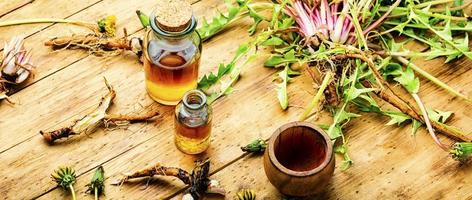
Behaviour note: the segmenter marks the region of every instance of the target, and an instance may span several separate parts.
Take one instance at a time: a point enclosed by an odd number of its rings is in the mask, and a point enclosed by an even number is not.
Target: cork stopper
[[[185,30],[191,22],[193,13],[192,14],[192,9],[190,4],[185,0],[159,0],[155,12],[155,19],[154,19],[156,23],[162,30],[170,32],[181,32]]]

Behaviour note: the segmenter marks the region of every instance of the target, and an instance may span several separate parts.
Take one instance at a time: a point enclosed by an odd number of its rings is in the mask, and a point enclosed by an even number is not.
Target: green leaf
[[[441,111],[436,109],[432,109],[428,108],[427,111],[429,116],[431,120],[442,123],[445,123],[453,114],[452,112],[448,111]]]
[[[365,112],[370,112],[381,113],[382,111],[377,103],[373,98],[366,94],[360,94],[359,97],[353,100],[353,103],[357,106],[360,111]]]
[[[399,76],[393,79],[403,85],[406,90],[411,93],[416,93],[419,91],[420,83],[419,78],[415,77],[413,70],[408,66],[407,66],[406,70]]]
[[[449,19],[445,21],[444,29],[442,30],[438,30],[434,28],[428,23],[429,17],[425,14],[421,14],[417,15],[412,16],[416,21],[420,23],[426,27],[439,37],[445,44],[449,45],[459,51],[470,59],[472,59],[472,52],[470,52],[468,46],[465,46],[464,43],[457,43],[457,41],[453,40],[451,28],[451,20]],[[429,8],[428,6],[426,8],[421,11],[427,12]],[[450,15],[450,11],[446,11],[447,14]]]
[[[341,126],[334,124],[333,124],[328,128],[327,132],[331,139],[333,139],[333,140],[342,136],[342,130]]]
[[[285,44],[285,42],[281,39],[279,37],[273,36],[271,38],[261,43],[261,45],[266,46],[279,46],[283,44]]]
[[[347,170],[351,165],[352,167],[353,162],[348,153],[347,142],[344,142],[344,143],[340,145],[335,147],[334,149],[335,153],[341,154],[343,157],[342,165],[341,166],[341,170]]]
[[[226,14],[222,13],[220,13],[212,19],[210,23],[205,19],[204,19],[201,27],[197,29],[197,31],[201,37],[202,41],[204,41],[210,38],[219,32],[227,25],[234,20],[237,15],[241,12],[246,9],[247,0],[241,1],[243,0],[237,0],[238,6],[235,6],[231,5],[231,1],[229,0],[225,0],[227,8],[227,12]]]
[[[411,120],[411,117],[403,113],[399,112],[386,112],[384,113],[392,119],[385,125],[395,125],[393,124],[401,125],[403,123],[409,121],[407,120]]]
[[[278,78],[280,78],[281,82],[277,84],[276,83],[277,97],[278,99],[282,109],[284,110],[287,109],[288,105],[288,101],[287,86],[289,79],[288,73],[289,67],[287,66],[285,66],[284,70],[280,71],[278,74]]]
[[[256,31],[259,24],[263,21],[263,17],[258,14],[252,7],[247,6],[248,12],[249,10],[249,15],[254,21],[254,23],[253,23],[248,31],[250,35],[253,35]]]
[[[242,44],[241,44],[237,50],[235,55],[231,62],[228,64],[221,64],[219,65],[217,74],[211,73],[202,77],[198,83],[198,88],[203,90],[207,89],[211,86],[218,82],[223,76],[229,73],[235,67],[235,63],[244,55],[249,51],[249,45],[246,43]]]
[[[414,119],[412,119],[412,135],[416,135],[416,133],[420,126],[421,127],[423,124],[421,122]]]
[[[282,56],[275,54],[271,55],[264,63],[264,66],[269,67],[276,67],[282,65],[285,61],[285,60]]]
[[[291,49],[291,50],[287,52],[283,55],[277,54],[273,54],[265,61],[264,66],[269,67],[275,67],[282,66],[299,61],[296,58],[294,49]]]

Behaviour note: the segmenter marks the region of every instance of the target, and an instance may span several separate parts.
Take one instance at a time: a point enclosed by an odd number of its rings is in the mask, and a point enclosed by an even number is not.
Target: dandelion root
[[[141,116],[114,115],[107,114],[107,112],[112,103],[116,95],[115,91],[108,83],[105,78],[105,83],[108,89],[108,94],[102,98],[97,108],[82,118],[74,122],[71,126],[48,132],[40,131],[40,133],[48,143],[53,144],[57,140],[62,138],[66,138],[72,135],[78,135],[82,133],[90,133],[96,130],[96,128],[109,125],[110,123],[120,125],[116,122],[120,122],[120,124],[127,123],[133,123],[146,121],[151,119],[158,115],[158,113],[154,112]]]

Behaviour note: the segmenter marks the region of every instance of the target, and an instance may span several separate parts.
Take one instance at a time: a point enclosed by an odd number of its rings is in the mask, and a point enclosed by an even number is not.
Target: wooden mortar
[[[282,126],[274,132],[269,141],[264,157],[264,170],[270,182],[283,194],[291,196],[310,196],[322,192],[327,185],[333,173],[335,164],[333,153],[333,145],[328,135],[320,128],[310,123],[304,122],[292,122]]]

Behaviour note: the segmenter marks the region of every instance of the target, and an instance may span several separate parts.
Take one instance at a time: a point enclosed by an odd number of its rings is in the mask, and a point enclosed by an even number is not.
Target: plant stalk
[[[417,93],[411,93],[412,96],[418,105],[422,114],[422,115],[428,131],[435,142],[436,144],[444,150],[447,151],[449,151],[449,149],[442,143],[441,142],[435,133],[430,121],[430,119],[425,107]]]
[[[97,200],[98,200],[98,189],[96,186],[94,189],[94,199]]]
[[[47,23],[62,23],[73,24],[86,27],[94,30],[96,29],[94,29],[96,25],[91,23],[80,21],[64,19],[48,18],[39,18],[35,19],[28,19],[16,20],[12,20],[8,21],[0,22],[0,27],[12,26],[17,25],[28,24]]]
[[[314,108],[317,105],[321,98],[325,89],[326,89],[331,80],[333,76],[334,75],[330,72],[328,72],[325,76],[320,87],[318,91],[312,100],[308,105],[303,113],[300,118],[300,121],[304,121],[308,116]]]
[[[76,200],[76,196],[74,188],[71,183],[69,186],[70,191],[72,195],[72,200]]]
[[[425,71],[408,60],[400,56],[394,56],[395,59],[406,65],[408,65],[415,71],[430,81],[434,83],[438,86],[444,89],[452,94],[465,100],[469,103],[472,103],[472,100],[468,97],[455,90],[451,87],[441,81],[435,77]]]

